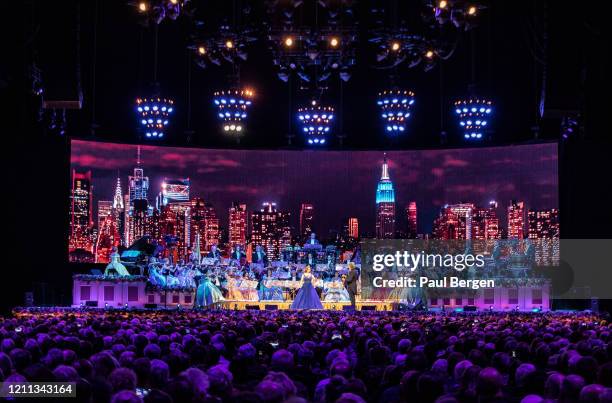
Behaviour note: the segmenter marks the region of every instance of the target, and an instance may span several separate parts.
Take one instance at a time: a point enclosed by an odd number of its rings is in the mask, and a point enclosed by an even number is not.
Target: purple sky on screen
[[[339,229],[347,217],[358,217],[361,233],[374,231],[376,186],[381,173],[383,151],[318,151],[228,150],[166,147],[143,145],[141,149],[141,165],[150,180],[149,202],[153,202],[164,178],[191,178],[191,196],[200,196],[214,205],[223,227],[227,228],[228,209],[233,201],[245,202],[249,211],[259,209],[264,201],[276,202],[279,209],[291,211],[293,223],[297,228],[300,203],[309,202],[315,206],[315,231],[323,235],[332,229]],[[405,224],[404,207],[411,201],[417,201],[419,232],[429,232],[434,218],[445,203],[472,202],[485,207],[491,199],[498,201],[500,218],[504,220],[506,207],[511,199],[524,200],[528,209],[558,208],[558,167],[556,143],[530,145],[434,150],[387,151],[391,178],[395,186],[399,228]],[[112,200],[116,178],[119,173],[125,194],[128,177],[136,164],[136,145],[92,142],[72,140],[71,166],[79,171],[92,170],[95,207],[98,200]]]

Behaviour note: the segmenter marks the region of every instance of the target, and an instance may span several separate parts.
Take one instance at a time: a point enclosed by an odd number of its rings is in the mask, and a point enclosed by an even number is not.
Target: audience
[[[0,381],[74,382],[79,402],[262,402],[271,403],[292,402],[391,403],[395,402],[440,403],[467,402],[612,402],[612,341],[610,325],[604,317],[583,313],[435,313],[308,311],[120,311],[39,309],[18,311],[0,321]]]

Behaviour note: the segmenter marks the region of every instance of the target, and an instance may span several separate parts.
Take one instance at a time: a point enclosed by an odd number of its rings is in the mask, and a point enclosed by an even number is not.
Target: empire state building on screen
[[[395,232],[395,194],[393,184],[390,179],[388,165],[386,155],[385,155],[382,167],[382,172],[380,181],[378,183],[376,193],[376,237],[380,239],[389,238],[394,238]]]

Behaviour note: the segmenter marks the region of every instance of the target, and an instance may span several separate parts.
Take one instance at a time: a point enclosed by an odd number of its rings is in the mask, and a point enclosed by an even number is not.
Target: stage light
[[[292,47],[294,43],[293,38],[291,37],[286,37],[284,41],[285,46],[288,47]]]
[[[331,47],[335,47],[334,48],[338,46],[339,44],[339,39],[337,37],[333,37],[330,39],[330,43]]]
[[[477,10],[478,9],[474,6],[470,6],[468,9],[468,15],[471,15],[472,16],[476,14]]]
[[[443,9],[445,9],[446,8],[448,3],[447,2],[446,0],[441,0],[439,3],[438,8]]]
[[[226,48],[231,49],[234,47],[234,43],[230,40],[227,40],[225,43]]]
[[[378,94],[377,104],[381,111],[381,117],[385,125],[387,132],[394,134],[405,131],[406,127],[407,121],[411,113],[412,106],[415,101],[414,92],[407,90],[392,89],[383,91]]]
[[[138,6],[139,11],[144,12],[146,12],[148,8],[147,5],[148,4],[144,2],[140,2]]]
[[[433,50],[427,50],[425,54],[425,57],[429,59],[432,59],[433,58],[435,54]]]
[[[146,138],[162,138],[164,135],[164,130],[169,126],[169,117],[173,110],[174,101],[170,99],[155,97],[148,98],[139,98],[135,101],[137,105],[136,109],[140,124]]]
[[[492,111],[492,103],[490,100],[475,98],[472,97],[464,100],[459,100],[454,103],[454,112],[458,119],[459,124],[463,134],[464,139],[469,140],[481,140],[484,136],[484,127],[488,125]]]
[[[200,46],[199,48],[198,46],[198,53],[201,55],[205,55],[206,53],[206,48],[204,46]]]
[[[334,108],[329,106],[320,106],[317,101],[311,101],[309,106],[298,109],[297,117],[299,126],[306,137],[307,144],[313,145],[322,145],[326,143],[326,135],[330,132],[333,119],[334,119]]]
[[[242,90],[238,90],[218,91],[214,93],[213,102],[217,109],[218,117],[221,122],[223,130],[228,133],[235,134],[241,134],[245,129],[245,125],[248,114],[248,110],[252,104],[254,93],[252,89],[247,88]]]
[[[400,43],[398,42],[393,42],[391,45],[391,49],[394,51],[398,51],[401,47]]]
[[[171,4],[175,5],[178,4],[178,0],[170,0]]]

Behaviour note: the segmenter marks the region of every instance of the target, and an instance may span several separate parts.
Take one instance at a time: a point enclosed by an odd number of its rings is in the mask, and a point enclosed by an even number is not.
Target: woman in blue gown
[[[310,266],[306,266],[301,280],[302,281],[302,285],[291,305],[291,309],[324,309],[313,283],[314,278],[311,272]]]
[[[219,289],[211,280],[208,275],[204,274],[204,275],[200,277],[200,282],[197,289],[196,296],[196,307],[208,306],[216,303],[225,300],[222,293]]]

